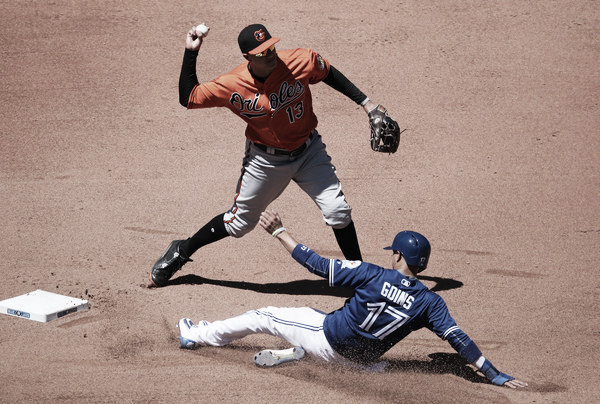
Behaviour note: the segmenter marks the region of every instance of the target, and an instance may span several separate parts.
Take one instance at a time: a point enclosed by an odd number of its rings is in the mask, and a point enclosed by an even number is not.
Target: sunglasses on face
[[[275,49],[275,45],[273,45],[264,51],[254,55],[252,56],[259,57],[263,57],[267,55],[269,53],[274,51]]]

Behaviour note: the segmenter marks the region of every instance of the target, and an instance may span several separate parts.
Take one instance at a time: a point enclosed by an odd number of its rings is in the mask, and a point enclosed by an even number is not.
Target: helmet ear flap
[[[419,259],[419,269],[418,273],[424,271],[427,267],[431,249],[428,242],[427,241],[427,246],[424,247],[420,253],[421,255]]]
[[[421,272],[426,269],[431,251],[431,247],[429,242],[425,236],[417,232],[411,231],[403,231],[397,234],[391,246],[384,249],[392,249],[399,252],[409,267],[418,268],[418,272]]]

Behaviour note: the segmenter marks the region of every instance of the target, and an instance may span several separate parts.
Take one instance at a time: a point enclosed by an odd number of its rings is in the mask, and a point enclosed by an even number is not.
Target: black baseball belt
[[[314,131],[311,131],[306,141],[301,145],[297,148],[291,151],[284,149],[276,148],[267,146],[259,143],[253,142],[253,145],[265,152],[269,154],[276,155],[285,155],[293,157],[300,155],[308,146],[314,138]]]

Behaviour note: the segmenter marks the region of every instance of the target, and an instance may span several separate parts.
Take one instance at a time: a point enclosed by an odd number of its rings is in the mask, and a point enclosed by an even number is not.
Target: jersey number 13
[[[304,110],[302,101],[293,106],[289,106],[286,110],[290,123],[295,123],[293,122],[297,119],[303,118],[302,117],[304,113]]]

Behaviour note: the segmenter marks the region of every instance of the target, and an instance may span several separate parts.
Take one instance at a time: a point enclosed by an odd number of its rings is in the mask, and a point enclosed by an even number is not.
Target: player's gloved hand
[[[511,376],[501,372],[498,372],[500,373],[491,380],[491,381],[493,384],[501,386],[505,384],[506,382],[514,379],[515,378]]]
[[[401,132],[397,123],[388,114],[386,108],[378,104],[377,107],[372,110],[368,113],[371,135],[370,141],[372,150],[377,152],[390,153],[394,153],[397,151],[399,144]]]
[[[509,375],[504,373],[497,370],[488,359],[485,359],[484,362],[479,369],[480,372],[483,373],[488,380],[495,385],[508,387],[514,389],[518,388],[527,387],[528,384]]]

